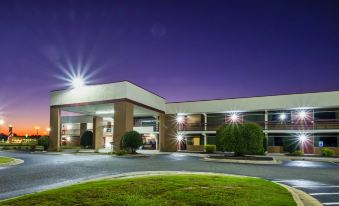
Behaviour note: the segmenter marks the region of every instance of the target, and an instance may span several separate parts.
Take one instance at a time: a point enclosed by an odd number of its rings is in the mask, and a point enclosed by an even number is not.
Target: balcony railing
[[[339,129],[339,120],[316,120],[318,121],[300,122],[293,122],[295,123],[287,122],[283,122],[285,123],[279,122],[253,122],[259,124],[263,129],[272,130],[310,130],[331,129]],[[178,130],[181,131],[215,131],[219,128],[225,124],[211,123],[197,123],[191,124],[193,123],[189,124],[182,124],[178,125]],[[229,123],[224,123],[227,124],[231,124]]]

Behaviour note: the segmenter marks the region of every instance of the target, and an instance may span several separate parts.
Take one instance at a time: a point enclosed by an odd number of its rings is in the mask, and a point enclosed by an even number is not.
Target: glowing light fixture
[[[96,111],[96,114],[114,114],[114,110],[109,110],[107,111]]]
[[[5,122],[3,119],[0,119],[0,125],[3,125]]]
[[[46,131],[49,132],[51,131],[51,128],[46,128]]]
[[[81,77],[77,76],[78,77],[74,77],[72,80],[72,84],[73,88],[79,88],[85,85],[85,83],[83,79]]]
[[[303,143],[307,141],[308,139],[307,135],[305,134],[299,134],[298,138],[299,142]]]
[[[303,120],[308,117],[306,116],[308,115],[306,111],[304,110],[302,110],[298,112],[298,118],[302,120]]]
[[[71,139],[70,135],[69,137],[68,135],[66,138],[67,141],[70,141]]]
[[[280,114],[279,119],[282,121],[286,120],[287,116],[285,113],[281,113],[283,114]]]
[[[240,119],[239,115],[236,113],[234,113],[230,115],[229,118],[232,123],[238,122]]]
[[[182,134],[178,134],[176,137],[177,141],[179,142],[183,141],[184,137]]]
[[[177,115],[176,120],[178,124],[183,124],[185,119],[184,120],[184,116],[178,116]]]

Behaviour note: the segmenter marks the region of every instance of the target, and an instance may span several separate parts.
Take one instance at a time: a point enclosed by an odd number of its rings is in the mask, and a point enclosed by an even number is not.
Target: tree
[[[86,148],[91,148],[93,144],[93,132],[89,131],[85,131],[82,135],[80,141],[80,145]]]
[[[121,144],[122,148],[127,149],[133,153],[135,153],[136,149],[138,149],[143,144],[141,135],[136,131],[127,131],[122,138],[122,140]]]
[[[217,146],[218,150],[225,151],[233,152],[237,156],[252,154],[263,154],[264,152],[263,144],[264,138],[264,134],[261,128],[258,124],[252,123],[246,123],[242,124],[231,124],[225,125],[218,129],[216,137],[217,137]]]
[[[243,131],[244,136],[244,140],[246,143],[246,153],[249,154],[264,154],[265,150],[264,152],[263,142],[265,138],[265,136],[262,129],[258,124],[254,123],[245,123],[244,126],[244,133]]]
[[[44,147],[44,150],[47,150],[49,146],[49,140],[48,136],[43,136],[39,138],[38,141],[38,145],[39,145]]]

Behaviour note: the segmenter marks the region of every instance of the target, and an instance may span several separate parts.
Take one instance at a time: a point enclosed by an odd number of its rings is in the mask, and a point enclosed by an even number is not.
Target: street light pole
[[[4,120],[2,119],[0,119],[0,136],[1,134],[2,125],[4,124]]]
[[[36,128],[35,126],[36,132],[37,137],[39,135],[39,131],[40,127],[37,126]]]

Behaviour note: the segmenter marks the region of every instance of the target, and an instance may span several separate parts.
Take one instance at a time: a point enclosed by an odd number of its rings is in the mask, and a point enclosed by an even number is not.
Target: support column
[[[207,137],[206,133],[201,134],[203,135],[204,139],[204,146],[208,145],[207,144]]]
[[[134,122],[133,121],[133,112],[134,106],[132,103],[128,102],[117,102],[119,103],[114,103],[114,128],[113,133],[114,151],[119,151],[120,149],[121,144],[121,140],[124,134],[128,131],[132,131],[133,129]]]
[[[268,132],[267,134],[268,126],[268,110],[265,110],[264,123],[265,134],[266,142],[266,150],[265,152],[269,151],[268,150]]]
[[[204,127],[203,127],[205,132],[206,130],[207,132],[207,114],[205,113],[202,114],[204,118]]]
[[[85,132],[87,131],[87,123],[80,123],[80,139],[84,133]]]
[[[265,114],[264,119],[265,122],[264,123],[265,126],[264,127],[265,130],[268,130],[268,112],[269,111],[265,110]]]
[[[159,123],[159,139],[160,151],[163,152],[173,152],[177,151],[177,139],[176,141],[177,129],[178,129],[176,119],[176,115],[170,115],[160,114],[159,117],[160,122]]]
[[[103,118],[101,117],[94,117],[93,120],[93,125],[94,143],[94,148],[97,153],[98,151],[98,150],[104,147],[103,127]]]
[[[61,131],[61,109],[58,107],[50,107],[50,127],[51,129],[49,139],[49,146],[48,150],[51,151],[60,151],[60,147]]]

